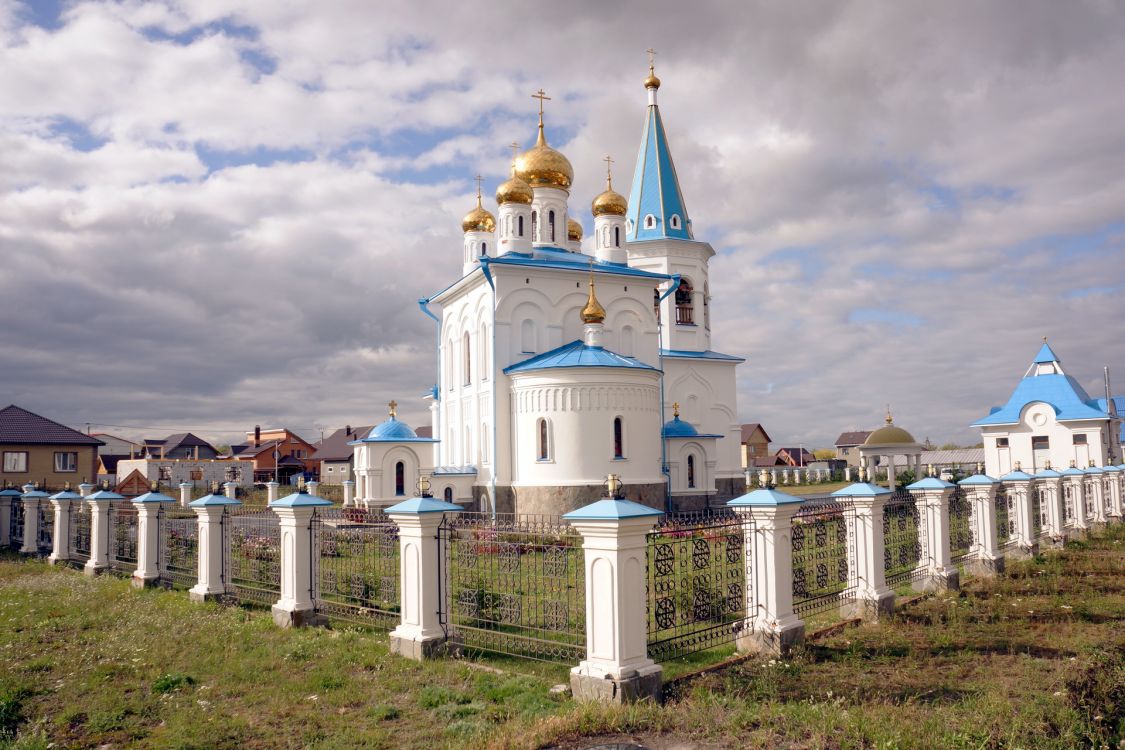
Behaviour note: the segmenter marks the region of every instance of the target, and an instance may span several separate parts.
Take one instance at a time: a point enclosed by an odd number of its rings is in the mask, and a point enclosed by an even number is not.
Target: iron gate
[[[280,561],[281,551],[280,528],[277,516],[270,510],[255,509],[245,512],[224,512],[222,519],[224,540],[230,540],[222,546],[228,563],[224,565],[224,580],[229,582],[228,589],[238,600],[263,605],[272,606],[280,597]]]
[[[332,619],[389,630],[397,626],[400,620],[400,581],[398,528],[391,519],[381,512],[352,509],[342,513],[337,509],[329,509],[314,515],[312,529],[315,560],[313,580],[320,584],[314,587],[316,610]]]
[[[54,527],[54,510],[49,500],[41,498],[37,504],[38,517],[37,532],[37,546],[40,553],[49,554],[53,552]]]
[[[69,559],[76,563],[83,563],[89,560],[91,552],[91,530],[92,516],[88,503],[81,501],[68,503],[69,524],[70,534]]]
[[[124,503],[113,503],[109,505],[110,557],[110,566],[112,570],[130,575],[136,570],[137,562],[138,510],[130,504]]]
[[[12,501],[10,506],[9,529],[9,544],[13,549],[18,550],[22,547],[24,534],[25,522],[25,512],[22,498],[15,497]]]

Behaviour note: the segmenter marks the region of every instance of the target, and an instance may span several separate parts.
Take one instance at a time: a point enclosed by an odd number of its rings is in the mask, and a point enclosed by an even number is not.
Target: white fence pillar
[[[89,483],[84,482],[78,486],[78,492],[80,497],[84,498],[88,496],[93,493],[96,488],[96,485]]]
[[[1125,507],[1123,507],[1122,490],[1122,479],[1123,475],[1121,467],[1117,466],[1105,466],[1105,470],[1109,476],[1109,510],[1108,514],[1113,520],[1120,521],[1125,513]]]
[[[343,507],[348,508],[354,506],[354,498],[355,482],[349,479],[342,482],[343,492]]]
[[[841,606],[843,616],[860,617],[867,620],[877,620],[894,612],[895,593],[886,583],[884,564],[885,541],[883,531],[883,511],[887,500],[892,494],[891,490],[869,483],[856,483],[832,493],[835,498],[852,503],[855,513],[848,516],[849,526],[848,532],[855,544],[854,566],[850,566],[850,575],[856,582],[856,601]]]
[[[82,499],[89,505],[91,517],[90,555],[83,572],[87,575],[97,575],[108,569],[110,565],[109,555],[112,532],[110,525],[110,507],[113,502],[124,500],[123,496],[108,490],[101,490],[87,495]]]
[[[983,474],[976,474],[960,481],[959,485],[964,488],[972,508],[972,538],[971,557],[966,560],[966,567],[974,576],[987,577],[995,576],[1004,570],[1004,558],[998,543],[997,526],[998,520],[995,503],[998,481]]]
[[[24,515],[24,522],[23,539],[20,552],[26,554],[38,554],[39,520],[39,503],[48,497],[47,493],[35,489],[33,485],[26,485],[21,499]]]
[[[64,563],[70,559],[70,540],[71,536],[70,521],[72,507],[81,501],[81,496],[67,489],[57,493],[50,498],[54,515],[52,546],[52,551],[48,558],[50,564]]]
[[[266,483],[267,495],[267,503],[275,503],[279,498],[279,486],[278,482],[272,480]]]
[[[306,483],[306,490],[308,494],[314,496],[318,496],[320,482],[316,480],[311,480]]]
[[[317,507],[332,506],[331,502],[317,496],[311,492],[301,490],[277,501],[269,506],[279,519],[280,533],[280,598],[272,607],[273,622],[282,627],[321,626],[327,624],[327,618],[316,613],[317,585],[314,562],[319,561],[320,550],[313,518]],[[309,483],[310,491],[316,483]]]
[[[440,597],[449,593],[441,591],[438,579],[446,574],[439,569],[440,562],[438,530],[446,514],[460,512],[460,506],[432,498],[413,498],[387,508],[385,512],[398,526],[400,550],[400,624],[389,634],[390,650],[405,657],[420,660],[444,653],[447,637],[438,612],[449,612],[448,602],[441,602]]]
[[[920,540],[922,545],[919,565],[926,572],[912,584],[916,590],[926,591],[955,590],[959,588],[959,572],[952,562],[950,539],[950,506],[955,486],[935,477],[927,477],[906,487],[916,500]]]
[[[804,640],[805,624],[793,611],[792,535],[792,520],[802,503],[802,498],[767,489],[760,489],[726,503],[742,519],[747,551],[748,579],[745,587],[747,617],[753,617],[752,631],[738,636],[738,649],[744,652],[761,652],[782,655]]]
[[[154,586],[158,583],[160,577],[159,542],[159,517],[162,503],[174,503],[174,499],[159,492],[155,489],[133,499],[132,503],[137,511],[137,567],[131,577],[131,585],[136,588],[144,588]]]
[[[1104,470],[1099,467],[1092,466],[1085,470],[1087,487],[1092,499],[1093,520],[1092,524],[1095,529],[1102,529],[1106,526],[1108,519],[1106,511],[1104,484]]]
[[[648,657],[645,595],[647,536],[663,513],[631,501],[606,498],[563,515],[582,536],[585,572],[586,632],[586,659],[571,670],[571,690],[576,699],[623,703],[648,698],[660,699],[662,692],[662,668]]]
[[[223,483],[223,493],[225,497],[232,499],[237,499],[237,485],[233,482],[228,482]]]
[[[193,486],[190,482],[182,482],[177,486],[179,487],[180,497],[179,503],[181,507],[187,508],[191,501],[191,493]]]
[[[1048,468],[1035,475],[1036,482],[1042,490],[1042,500],[1045,510],[1046,521],[1043,531],[1051,540],[1052,547],[1060,547],[1064,545],[1066,538],[1066,520],[1063,494],[1061,484],[1061,475],[1057,472]]]
[[[190,507],[196,512],[198,525],[198,583],[188,591],[191,601],[200,602],[217,599],[227,593],[227,565],[230,549],[230,528],[224,521],[229,521],[228,508],[241,505],[240,501],[216,494],[210,494],[191,502]]]
[[[1073,526],[1074,536],[1079,539],[1084,539],[1089,533],[1089,519],[1086,513],[1086,507],[1083,477],[1082,471],[1074,467],[1072,461],[1072,466],[1062,472],[1063,491],[1066,496],[1067,504],[1072,514],[1071,522]]]
[[[1033,530],[1032,477],[1019,469],[1018,464],[1015,470],[1004,475],[1001,479],[1009,498],[1014,499],[1015,529],[1014,546],[1008,549],[1017,558],[1031,557],[1038,554],[1038,542]]]

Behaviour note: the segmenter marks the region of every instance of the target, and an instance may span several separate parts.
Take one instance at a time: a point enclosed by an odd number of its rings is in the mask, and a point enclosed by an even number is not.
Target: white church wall
[[[1013,470],[1017,460],[1023,470],[1030,473],[1044,469],[1048,458],[1053,469],[1061,470],[1069,467],[1072,460],[1080,469],[1088,466],[1091,460],[1098,466],[1105,465],[1107,454],[1104,438],[1107,420],[1072,421],[1058,422],[1053,406],[1040,402],[1034,402],[1024,407],[1018,424],[982,427],[986,473],[996,478]],[[1047,447],[1034,447],[1035,438],[1046,438]]]
[[[714,455],[707,457],[716,461],[715,478],[734,478],[742,476],[740,449],[741,426],[737,417],[735,370],[737,363],[729,360],[718,360],[665,357],[663,361],[665,374],[665,401],[666,419],[670,419],[673,412],[672,404],[679,402],[682,419],[691,423],[700,433],[725,435],[715,442]]]

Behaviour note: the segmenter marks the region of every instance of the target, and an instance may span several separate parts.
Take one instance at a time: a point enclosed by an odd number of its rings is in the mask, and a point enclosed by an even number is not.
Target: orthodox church
[[[682,510],[718,505],[742,490],[735,369],[744,359],[711,349],[709,263],[715,252],[709,244],[695,239],[656,98],[661,84],[651,65],[644,85],[649,99],[629,199],[615,191],[607,157],[606,189],[593,199],[594,237],[587,253],[582,250],[582,225],[570,216],[569,202],[574,173],[568,158],[548,144],[541,90],[536,145],[515,157],[510,177],[496,188],[496,214],[485,209],[478,186],[477,205],[463,218],[462,277],[418,303],[437,328],[439,370],[436,384],[428,394],[433,437],[421,437],[397,418],[393,401],[389,418],[354,444],[358,502],[380,508],[410,494],[425,476],[434,494],[481,511],[560,514],[601,498],[608,474],[620,477],[625,497],[656,508]]]

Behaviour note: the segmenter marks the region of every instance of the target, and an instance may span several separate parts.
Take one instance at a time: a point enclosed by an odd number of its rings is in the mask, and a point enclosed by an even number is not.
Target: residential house
[[[309,477],[318,477],[319,461],[313,458],[317,448],[295,433],[285,428],[271,429],[265,430],[258,427],[246,433],[248,441],[246,447],[236,454],[236,458],[248,460],[253,463],[253,476],[255,482],[264,482],[276,478],[280,483],[289,484],[298,475]]]
[[[189,459],[197,461],[215,459],[218,455],[218,451],[209,443],[189,432],[171,435],[161,440],[145,440],[145,457],[152,459]]]
[[[99,455],[106,455],[125,456],[131,458],[137,457],[143,452],[144,448],[143,444],[106,433],[97,432],[90,435],[103,442],[103,445],[98,448]]]
[[[769,445],[771,439],[762,426],[758,423],[741,424],[741,457],[743,469],[762,465],[761,460],[769,459],[769,465],[773,465],[774,460],[769,451]]]
[[[144,458],[132,459],[124,458],[117,461],[116,475],[122,479],[130,477],[136,471],[147,485],[156,480],[164,488],[175,488],[181,483],[190,483],[194,485],[209,485],[215,482],[223,483],[232,482],[240,486],[250,484],[253,479],[253,462],[249,460],[229,459],[200,459]]]
[[[809,451],[803,448],[781,448],[776,453],[776,465],[782,466],[803,467],[807,467],[811,464],[816,461],[815,456]]]
[[[850,467],[858,467],[860,464],[860,455],[858,447],[863,444],[871,433],[871,431],[850,431],[841,433],[835,442],[836,454],[836,458],[845,460]]]
[[[98,467],[97,450],[104,443],[96,438],[14,405],[0,409],[0,483],[18,486],[28,483],[37,483],[43,488],[53,489],[63,487],[68,481],[73,485],[94,479]]]
[[[348,479],[354,480],[354,450],[350,443],[367,435],[374,426],[353,427],[349,425],[336,430],[318,444],[312,458],[319,463],[319,474],[322,484],[339,484]]]

